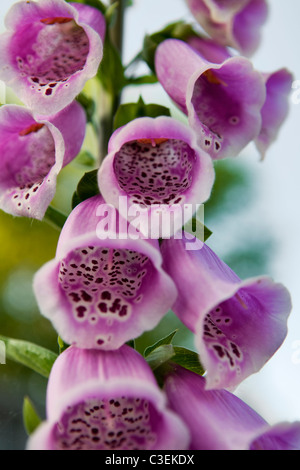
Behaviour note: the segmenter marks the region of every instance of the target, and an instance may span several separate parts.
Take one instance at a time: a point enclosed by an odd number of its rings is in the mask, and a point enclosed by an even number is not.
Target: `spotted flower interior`
[[[131,250],[93,247],[92,246],[72,251],[68,257],[61,261],[59,277],[60,288],[64,293],[66,301],[70,304],[73,321],[94,332],[94,346],[108,346],[113,340],[114,335],[118,336],[124,322],[135,321],[132,317],[136,307],[143,301],[143,295],[147,295],[156,271],[152,263],[147,256]]]
[[[31,89],[46,96],[50,96],[55,93],[56,87],[60,85],[67,88],[69,86],[68,79],[77,72],[83,70],[86,62],[89,51],[89,40],[83,28],[78,26],[71,18],[45,18],[30,25],[30,29],[27,24],[14,39],[11,46],[21,77],[26,77],[31,84]],[[19,41],[19,34],[22,34],[22,42]]]
[[[145,207],[155,204],[179,204],[184,198],[184,193],[191,186],[193,178],[193,165],[196,159],[195,152],[187,143],[181,140],[171,139],[156,139],[142,139],[125,143],[116,154],[114,160],[114,171],[121,189],[125,191],[128,195],[131,203],[139,204]]]
[[[221,151],[224,139],[230,128],[230,133],[239,132],[241,120],[241,103],[238,97],[234,96],[232,89],[229,85],[226,77],[219,71],[215,71],[208,70],[201,75],[196,82],[193,91],[192,102],[199,120],[203,125],[200,137],[202,145],[207,151],[217,154]]]
[[[146,450],[154,447],[159,429],[161,417],[151,403],[147,400],[136,397],[132,398],[123,396],[109,399],[92,398],[67,409],[60,420],[56,425],[53,432],[55,445],[56,450]]]
[[[7,135],[6,142],[1,145],[2,159],[5,164],[2,168],[0,180],[1,185],[5,186],[7,190],[11,192],[12,203],[14,204],[16,213],[20,212],[31,211],[31,201],[38,193],[40,187],[55,162],[55,145],[53,137],[47,126],[37,123],[33,123],[32,125],[25,128],[12,138]],[[11,155],[18,155],[18,158],[11,158]]]

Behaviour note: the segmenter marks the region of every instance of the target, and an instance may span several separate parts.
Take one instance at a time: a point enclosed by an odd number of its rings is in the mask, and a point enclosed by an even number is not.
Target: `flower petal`
[[[162,262],[157,241],[149,241],[142,239],[131,239],[125,231],[120,238],[117,231],[105,232],[98,225],[104,219],[98,218],[107,211],[110,218],[109,224],[115,224],[116,212],[114,208],[105,204],[101,196],[96,196],[78,205],[70,215],[61,233],[57,249],[56,258],[42,267],[34,277],[34,290],[42,314],[50,320],[64,341],[69,344],[73,343],[82,348],[96,348],[110,350],[118,348],[127,341],[154,327],[169,310],[176,297],[177,292],[173,282],[160,266]]]
[[[161,249],[164,261],[164,268],[174,281],[178,291],[178,297],[172,308],[181,321],[196,334],[195,343],[202,363],[207,371],[207,388],[234,388],[245,378],[261,369],[283,342],[287,333],[287,319],[291,309],[290,295],[285,287],[264,276],[242,280],[205,245],[199,251],[186,251],[185,240],[163,240]]]
[[[267,428],[267,423],[253,410],[231,393],[224,390],[206,390],[204,378],[180,367],[176,367],[165,382],[164,389],[167,395],[169,404],[172,410],[178,414],[189,428],[191,435],[191,442],[190,449],[195,450],[246,450],[252,438]]]
[[[273,73],[264,75],[266,84],[267,96],[266,100],[261,112],[262,114],[262,128],[255,142],[263,160],[268,147],[276,140],[280,129],[288,114],[289,108],[289,95],[292,89],[293,75],[286,69],[281,69]]]
[[[37,445],[46,446],[50,444],[50,450],[66,449],[73,450],[80,449],[99,450],[186,449],[188,445],[189,435],[185,426],[175,414],[167,409],[165,397],[158,387],[150,368],[144,359],[135,351],[126,345],[117,351],[110,352],[91,350],[84,350],[70,347],[59,356],[52,369],[47,390],[47,413],[48,425],[38,429],[28,442],[28,449],[36,449]],[[44,436],[48,431],[49,437]]]
[[[250,446],[250,450],[300,450],[300,423],[298,422],[291,423],[287,422],[283,422],[273,426],[257,437],[252,442]]]
[[[164,389],[167,395],[169,404],[172,410],[179,415],[188,427],[191,434],[191,442],[190,449],[197,450],[300,450],[300,422],[290,423],[281,423],[271,427],[252,409],[236,396],[225,390],[206,390],[204,378],[176,365],[170,372],[165,382]]]

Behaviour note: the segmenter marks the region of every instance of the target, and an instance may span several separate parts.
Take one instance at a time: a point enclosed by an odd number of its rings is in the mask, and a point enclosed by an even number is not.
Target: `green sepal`
[[[175,354],[174,347],[170,344],[164,344],[160,346],[159,346],[146,356],[145,358],[147,362],[150,366],[153,371],[160,367],[162,365],[171,360]]]
[[[100,194],[98,185],[97,176],[98,170],[96,169],[85,173],[78,183],[76,191],[73,195],[72,202],[72,209],[74,209],[77,205],[85,200],[90,198],[96,195]]]
[[[181,366],[190,371],[202,376],[206,372],[199,360],[199,355],[195,352],[191,350],[187,349],[183,347],[174,346],[174,355],[172,358],[171,362]]]
[[[157,341],[157,342],[150,346],[145,349],[144,353],[144,357],[146,357],[150,354],[156,349],[160,346],[164,345],[168,345],[172,343],[174,337],[178,331],[178,328],[171,333],[165,337]]]
[[[70,345],[64,342],[60,336],[58,336],[57,343],[58,341],[59,350],[59,354],[60,354],[66,350]]]
[[[173,349],[173,353],[168,360],[163,361],[159,364],[153,369],[154,374],[156,378],[158,385],[163,389],[165,381],[169,375],[170,376],[175,373],[178,366],[185,368],[185,369],[202,376],[205,372],[205,371],[199,360],[198,354],[190,350],[183,347],[174,346],[170,345]],[[154,351],[152,354],[156,353]]]
[[[129,122],[137,118],[144,117],[151,117],[153,118],[161,116],[171,116],[170,110],[166,107],[156,104],[145,104],[141,96],[137,103],[129,103],[120,105],[115,115],[114,122],[114,130],[125,125]]]
[[[41,423],[42,421],[29,397],[25,397],[23,403],[23,421],[26,432],[29,437],[38,427]]]
[[[10,338],[0,335],[0,340],[5,343],[6,351],[6,357],[31,369],[43,376],[48,378],[54,362],[57,358],[57,354],[45,348],[35,344],[27,341]]]

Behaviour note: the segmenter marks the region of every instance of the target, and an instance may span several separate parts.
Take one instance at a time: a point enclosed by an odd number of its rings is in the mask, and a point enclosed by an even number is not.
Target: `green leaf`
[[[98,185],[97,176],[98,170],[96,169],[85,173],[79,182],[76,190],[73,196],[72,203],[72,207],[74,210],[74,207],[85,200],[98,194],[100,194]]]
[[[157,77],[155,75],[151,74],[152,75],[145,75],[138,77],[130,77],[126,78],[126,84],[129,85],[134,85],[153,84],[158,82],[158,81]]]
[[[173,346],[170,344],[163,344],[154,350],[145,358],[148,363],[153,371],[171,359],[174,355],[175,354]]]
[[[68,217],[57,209],[51,206],[49,206],[44,216],[43,220],[50,224],[53,228],[55,228],[59,230],[61,230],[65,223]]]
[[[34,406],[28,396],[24,398],[23,407],[23,420],[25,428],[26,431],[28,435],[31,435],[37,428],[41,423],[42,421],[35,409]]]
[[[162,42],[167,39],[173,38],[180,39],[184,41],[189,37],[196,35],[191,25],[187,24],[182,21],[178,21],[168,25],[160,31],[155,33],[151,35],[146,35],[144,39],[143,48],[141,55],[143,59],[147,64],[151,70],[155,72],[155,55],[158,45]]]
[[[104,54],[97,75],[106,91],[113,96],[117,96],[122,89],[126,84],[126,79],[124,73],[124,67],[120,55],[118,51],[110,39],[108,30],[105,38],[104,47]]]
[[[157,348],[160,346],[164,345],[168,345],[171,344],[174,337],[178,331],[178,328],[171,333],[165,337],[161,339],[152,345],[146,348],[144,352],[144,357],[146,357],[150,354]]]
[[[5,343],[6,351],[6,357],[16,362],[28,367],[43,376],[48,378],[54,362],[57,358],[57,354],[45,348],[35,344],[27,341],[9,338],[4,336],[0,335],[0,340]]]
[[[141,96],[137,103],[129,103],[120,105],[115,115],[114,122],[114,130],[118,128],[123,126],[129,122],[137,118],[144,117],[152,117],[152,118],[164,115],[165,116],[170,116],[170,110],[163,106],[156,104],[145,104]]]
[[[199,375],[203,375],[205,371],[199,360],[199,357],[197,353],[183,347],[174,346],[174,355],[172,358],[171,362],[175,363]]]

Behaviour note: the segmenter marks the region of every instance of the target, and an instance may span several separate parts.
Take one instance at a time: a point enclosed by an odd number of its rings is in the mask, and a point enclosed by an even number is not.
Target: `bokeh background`
[[[269,150],[265,161],[261,162],[254,145],[250,144],[239,157],[216,163],[216,181],[211,199],[205,206],[205,223],[214,232],[208,242],[209,246],[243,278],[267,273],[288,287],[293,298],[293,310],[289,320],[289,332],[284,344],[262,370],[242,383],[235,392],[239,396],[271,423],[300,420],[300,279],[299,272],[300,260],[299,239],[300,219],[299,215],[300,193],[300,104],[296,104],[291,90],[290,113],[277,141]],[[50,323],[39,314],[32,291],[32,277],[39,267],[54,256],[59,232],[44,222],[14,218],[0,211],[0,334],[32,341],[57,351],[57,336]],[[35,373],[8,360],[5,365],[0,365],[0,450],[24,449],[26,437],[22,421],[22,405],[24,396],[29,396],[43,418],[45,414],[45,400],[46,380]],[[268,21],[264,28],[261,46],[252,59],[257,70],[268,72],[287,66],[293,73],[296,80],[300,78],[300,30],[297,22],[300,15],[300,3],[293,0],[269,0],[270,12]],[[193,22],[184,0],[133,0],[133,6],[128,8],[125,19],[124,62],[129,63],[142,46],[144,35],[154,32],[171,22],[182,19]],[[71,197],[82,174],[93,165],[93,160],[86,155],[80,156],[61,173],[54,204],[66,213],[70,211]],[[138,339],[136,344],[140,350],[174,329],[180,328],[174,342],[194,349],[192,337],[170,312],[155,330]],[[123,95],[123,102],[136,101],[141,94],[145,102],[162,104],[171,107],[173,115],[179,119],[184,119],[174,107],[160,85],[129,87]],[[4,30],[3,20],[6,12],[14,0],[0,0],[0,31]],[[93,153],[95,138],[89,128],[83,149]],[[7,89],[7,100],[15,101],[13,94]]]

